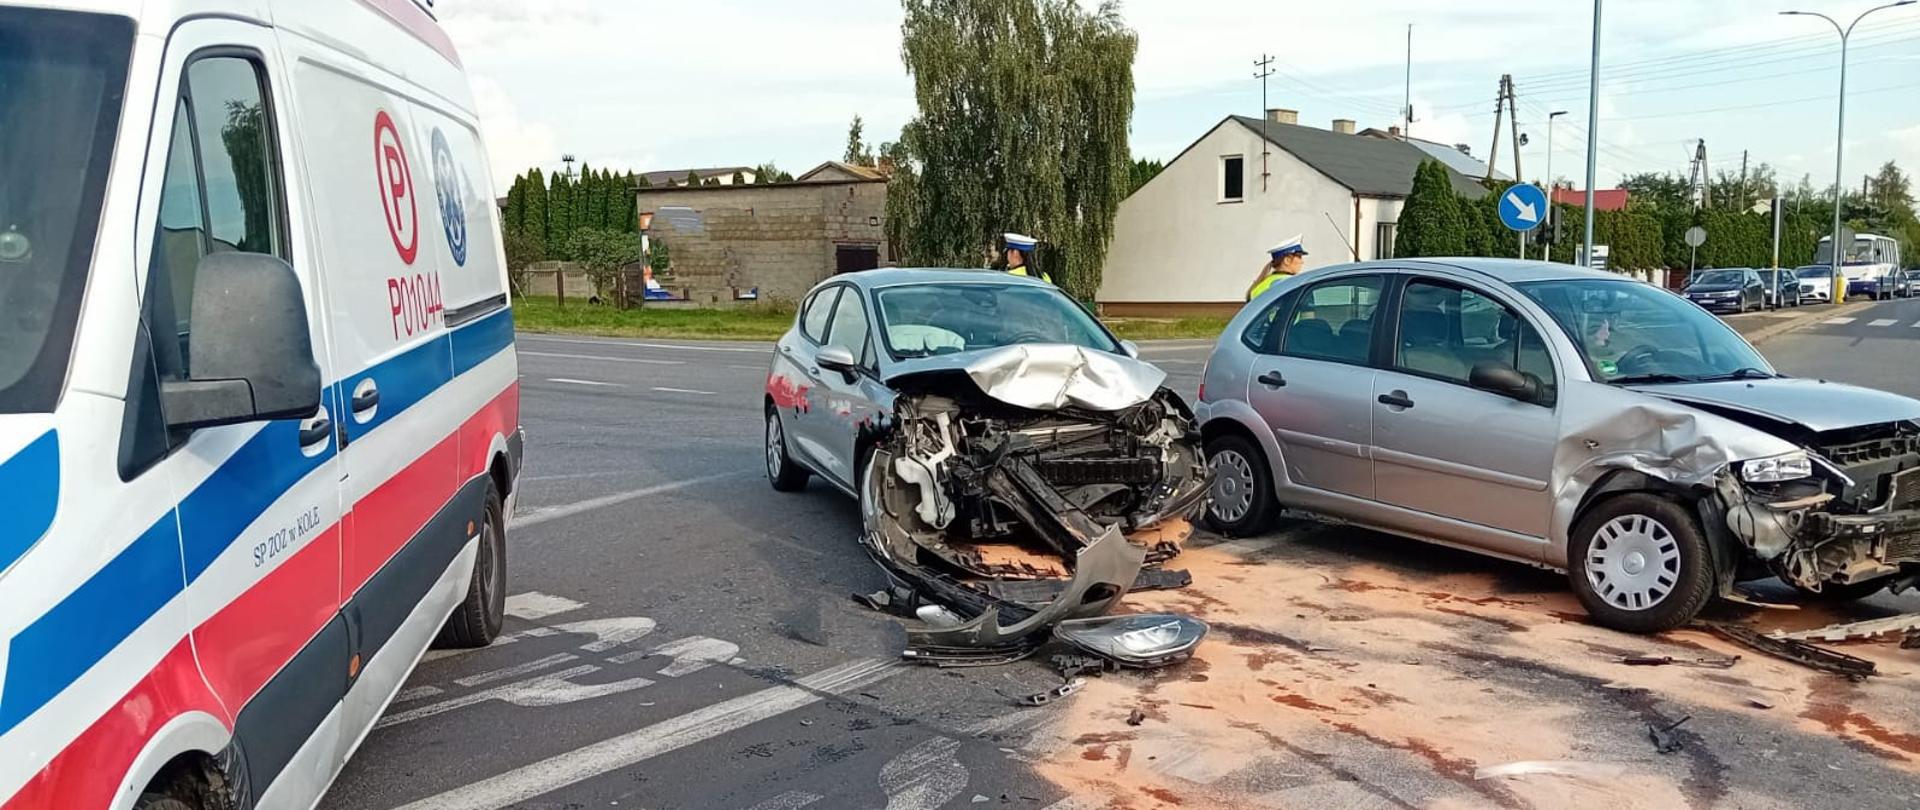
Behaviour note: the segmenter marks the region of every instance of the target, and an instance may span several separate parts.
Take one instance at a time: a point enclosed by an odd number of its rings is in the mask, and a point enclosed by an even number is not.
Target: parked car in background
[[[1370,262],[1322,269],[1277,285],[1242,311],[1228,326],[1209,359],[1196,409],[1215,478],[1210,521],[1228,535],[1259,533],[1279,507],[1568,572],[1572,589],[1598,624],[1625,631],[1654,632],[1681,625],[1737,582],[1778,576],[1794,587],[1830,598],[1862,597],[1920,570],[1920,401],[1863,388],[1782,377],[1732,327],[1661,290],[1610,274],[1538,261],[1455,259]]]
[[[1920,297],[1920,268],[1909,268],[1906,272],[1906,281],[1904,289],[1905,293],[1908,297]]]
[[[1744,313],[1750,310],[1764,308],[1767,301],[1766,287],[1754,270],[1743,268],[1704,270],[1693,277],[1683,291],[1685,297],[1701,307],[1714,312]]]
[[[1764,288],[1766,304],[1770,307],[1798,306],[1803,303],[1802,291],[1803,287],[1800,281],[1790,270],[1769,268],[1755,270],[1756,275],[1761,279]]]
[[[1803,296],[1807,301],[1829,303],[1834,300],[1834,281],[1833,268],[1829,265],[1810,265],[1797,268],[1792,272],[1801,282]]]

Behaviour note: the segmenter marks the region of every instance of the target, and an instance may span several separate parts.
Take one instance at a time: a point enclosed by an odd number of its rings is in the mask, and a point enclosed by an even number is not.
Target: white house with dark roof
[[[1272,110],[1266,120],[1233,115],[1221,121],[1121,204],[1097,300],[1107,314],[1160,315],[1235,311],[1267,260],[1267,248],[1295,234],[1302,235],[1310,253],[1305,266],[1310,269],[1362,259],[1390,258],[1399,212],[1426,152],[1404,142],[1355,135],[1352,121],[1338,120],[1330,130],[1301,126],[1292,111]],[[1476,197],[1486,193],[1476,180],[1449,169],[1457,192]]]

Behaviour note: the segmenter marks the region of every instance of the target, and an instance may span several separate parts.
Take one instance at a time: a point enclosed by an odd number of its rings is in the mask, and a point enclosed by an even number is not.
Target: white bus
[[[1842,257],[1842,271],[1847,279],[1850,293],[1857,287],[1863,285],[1875,286],[1902,266],[1899,243],[1895,238],[1868,234],[1859,234],[1854,237],[1853,245]],[[1816,250],[1815,265],[1829,265],[1833,264],[1832,239],[1828,237],[1821,240]]]

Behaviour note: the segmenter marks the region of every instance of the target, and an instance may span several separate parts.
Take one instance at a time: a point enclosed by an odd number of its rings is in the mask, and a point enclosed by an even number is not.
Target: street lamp
[[[1567,110],[1551,112],[1548,117],[1548,135],[1546,169],[1548,199],[1546,228],[1548,232],[1542,260],[1550,261],[1553,235],[1552,227],[1555,214],[1555,196],[1556,184],[1552,170],[1554,125],[1557,118],[1568,114]]]
[[[1847,55],[1848,43],[1855,26],[1867,16],[1878,11],[1914,4],[1917,0],[1900,0],[1868,9],[1843,28],[1837,20],[1821,12],[1781,11],[1780,15],[1820,17],[1830,23],[1841,37],[1840,67],[1840,80],[1838,96],[1834,212],[1831,240],[1831,263],[1836,286],[1844,284],[1843,279],[1842,212],[1842,201],[1844,185],[1843,168]]]
[[[1597,140],[1599,129],[1599,113],[1598,94],[1600,82],[1600,51],[1602,27],[1602,0],[1594,0],[1594,9],[1589,86],[1589,106],[1587,124],[1588,136],[1586,163],[1585,220],[1582,263],[1590,269],[1593,265],[1595,230],[1595,189],[1597,170]]]

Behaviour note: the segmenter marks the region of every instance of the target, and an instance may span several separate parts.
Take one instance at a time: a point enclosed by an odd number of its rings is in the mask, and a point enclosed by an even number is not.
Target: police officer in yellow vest
[[[1031,237],[1015,233],[1007,233],[1002,235],[1005,246],[1006,272],[1012,275],[1036,278],[1052,284],[1052,279],[1045,273],[1032,265],[1033,255],[1037,247],[1037,240]]]
[[[1307,253],[1302,244],[1302,236],[1296,235],[1269,250],[1270,260],[1262,270],[1260,275],[1247,291],[1247,300],[1251,301],[1278,283],[1299,274],[1302,270]]]

